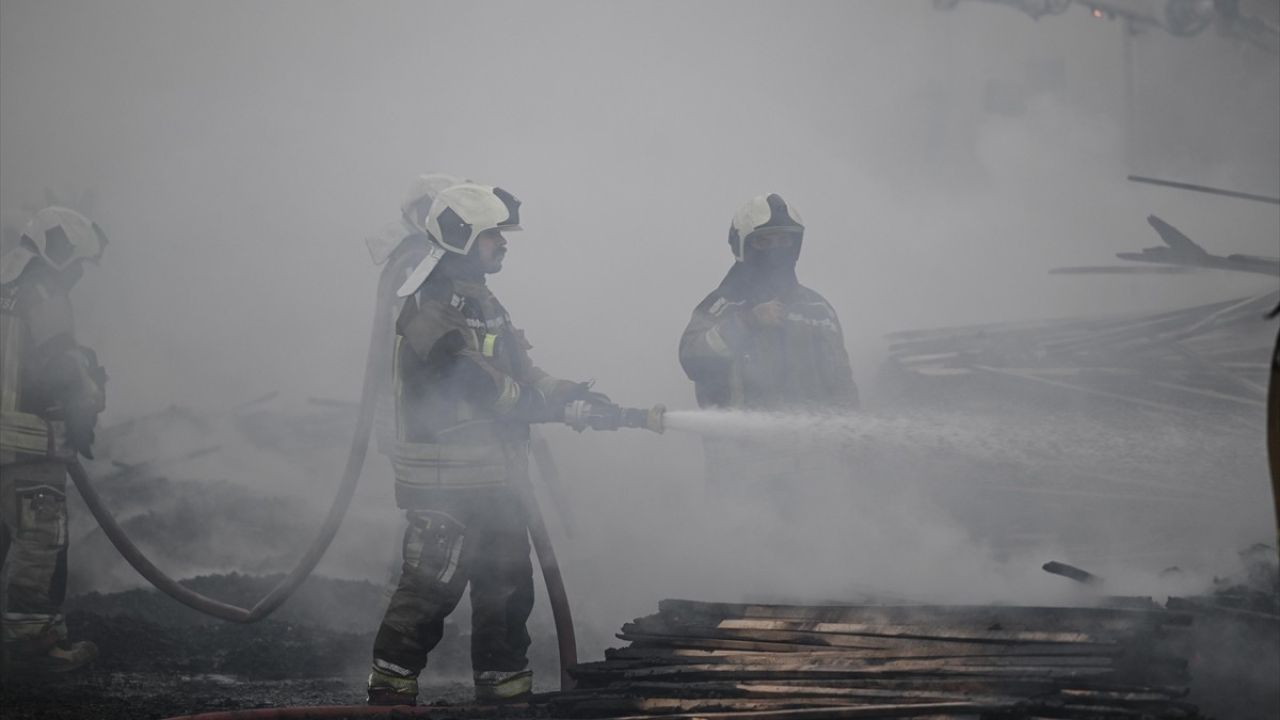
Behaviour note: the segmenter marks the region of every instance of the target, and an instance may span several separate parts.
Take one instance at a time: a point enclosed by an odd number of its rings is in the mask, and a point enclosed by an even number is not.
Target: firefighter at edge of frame
[[[98,261],[108,240],[100,227],[75,211],[53,205],[37,212],[19,234],[6,235],[0,254],[0,445],[0,562],[4,566],[3,663],[5,674],[63,672],[79,668],[96,658],[98,648],[91,642],[69,642],[62,606],[66,595],[68,542],[66,496],[67,464],[79,454],[91,458],[97,416],[104,408],[105,373],[92,350],[76,344],[69,293],[82,274],[84,261]]]
[[[370,705],[417,704],[418,677],[443,633],[444,621],[471,585],[472,623],[471,660],[478,702],[512,701],[525,697],[533,691],[527,653],[531,641],[526,625],[535,600],[526,509],[519,488],[527,481],[529,425],[542,422],[565,422],[569,404],[596,418],[616,416],[619,409],[587,384],[556,379],[534,366],[527,353],[531,346],[486,283],[486,276],[501,271],[508,247],[504,233],[519,230],[519,200],[501,188],[466,182],[440,191],[430,208],[425,225],[429,238],[445,250],[441,257],[424,259],[396,294],[406,298],[397,322],[393,373],[396,407],[396,440],[389,454],[395,473],[395,497],[407,520],[400,577],[375,639],[367,693]],[[591,424],[595,430],[619,427]]]

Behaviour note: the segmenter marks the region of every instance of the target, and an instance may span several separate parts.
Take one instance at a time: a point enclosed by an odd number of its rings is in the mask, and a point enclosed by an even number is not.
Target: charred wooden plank
[[[764,699],[715,697],[689,698],[616,694],[596,694],[591,696],[569,700],[562,698],[553,701],[550,706],[556,716],[581,717],[601,717],[640,713],[665,716],[675,713],[740,712],[832,706],[849,706],[850,700],[840,698],[784,698]]]
[[[789,687],[801,692],[834,688],[859,691],[881,691],[893,693],[905,693],[904,697],[911,697],[911,693],[944,694],[948,697],[993,696],[1032,697],[1046,697],[1065,689],[1102,692],[1164,694],[1172,698],[1184,697],[1187,692],[1186,684],[1167,684],[1141,683],[1113,677],[1074,678],[1066,681],[1060,679],[1037,677],[987,677],[967,675],[886,675],[851,678],[831,677],[795,677],[740,679],[731,677],[631,679],[610,676],[606,673],[599,676],[583,676],[578,692],[593,692],[599,689],[621,691],[633,687],[661,686],[686,688],[691,695],[722,693],[726,687],[749,687],[764,686]]]
[[[1059,575],[1084,584],[1100,584],[1103,579],[1089,572],[1071,565],[1055,561],[1045,562],[1041,569],[1049,573]]]
[[[872,657],[1024,657],[1047,656],[1113,656],[1121,653],[1122,649],[1114,645],[1068,644],[1007,644],[952,642],[937,642],[909,639],[888,643],[876,648],[830,648],[787,643],[750,643],[699,638],[631,636],[637,642],[630,647],[606,650],[606,657],[624,659],[648,656],[671,655],[693,657],[763,653],[786,655],[802,652],[806,655]],[[735,643],[746,647],[722,647],[722,643]]]
[[[662,678],[733,679],[738,680],[854,678],[888,675],[926,674],[944,676],[969,676],[985,678],[1050,678],[1068,680],[1080,678],[1101,678],[1114,677],[1115,673],[1111,667],[1068,667],[1037,665],[959,665],[946,661],[891,661],[875,664],[852,664],[833,665],[802,661],[756,666],[745,664],[676,664],[661,666],[648,666],[609,662],[581,663],[570,670],[577,677],[609,677],[632,680]]]
[[[756,697],[763,698],[780,696],[799,697],[853,698],[887,703],[932,702],[962,699],[967,701],[993,704],[1011,702],[1017,699],[1014,695],[1001,695],[955,686],[921,690],[896,687],[878,687],[802,684],[794,682],[760,683],[738,682],[702,682],[692,683],[648,682],[641,681],[612,684],[602,688],[607,692],[627,692],[650,696],[673,697],[699,697],[708,696],[731,697]],[[1127,693],[1113,693],[1120,696]]]
[[[778,652],[809,652],[822,649],[810,643],[772,642],[703,637],[695,637],[684,635],[674,635],[652,634],[637,632],[615,634],[618,639],[632,642],[634,647],[657,648],[677,647],[686,648],[715,649]]]
[[[871,623],[831,622],[752,619],[724,619],[716,626],[723,629],[750,630],[775,630],[876,637],[907,638],[934,640],[958,640],[1000,643],[1095,643],[1102,642],[1102,638],[1083,632],[1053,632],[994,629],[981,630],[955,627],[947,624],[919,625],[902,625]]]
[[[1094,701],[1124,704],[1163,704],[1185,696],[1186,692],[1176,693],[1166,691],[1134,692],[1078,689],[1065,688],[1059,691],[1061,695],[1079,701]]]
[[[1007,630],[997,623],[984,630],[978,626],[959,626],[952,624],[911,625],[881,624],[870,622],[825,622],[801,620],[776,620],[745,618],[726,618],[709,625],[692,624],[660,617],[649,617],[624,625],[623,632],[677,636],[716,637],[744,640],[774,640],[832,646],[885,647],[885,641],[915,639],[929,641],[955,641],[975,643],[1097,644],[1114,645],[1117,636],[1082,632],[1026,630]]]
[[[846,647],[871,649],[883,647],[882,638],[803,632],[777,631],[751,631],[691,626],[675,626],[649,622],[627,623],[622,629],[622,635],[628,638],[635,635],[697,638],[759,642],[791,643],[819,647]]]
[[[727,655],[719,655],[696,651],[694,655],[614,652],[606,656],[606,663],[619,668],[686,664],[691,665],[790,666],[800,662],[823,668],[862,667],[877,667],[899,662],[909,662],[921,664],[934,663],[940,666],[970,666],[1013,667],[1035,666],[1050,667],[1116,667],[1116,658],[1110,656],[1072,655],[967,656],[963,655],[941,656],[885,656],[879,657],[847,653],[807,653],[801,656],[790,653],[734,653]]]
[[[958,625],[1026,629],[1082,628],[1112,632],[1142,627],[1189,624],[1191,617],[1180,613],[1095,607],[1006,606],[992,605],[787,605],[777,604],[704,602],[680,599],[667,599],[660,602],[658,617],[684,620],[693,623],[701,619],[747,618],[814,621],[819,622],[879,622],[891,624],[926,624],[942,622]]]

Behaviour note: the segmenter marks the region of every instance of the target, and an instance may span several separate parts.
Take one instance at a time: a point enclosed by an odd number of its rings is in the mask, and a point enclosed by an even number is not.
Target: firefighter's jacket
[[[839,409],[856,407],[859,401],[840,324],[834,309],[820,294],[795,282],[772,297],[752,297],[750,291],[740,289],[727,281],[697,306],[680,342],[680,363],[688,376],[694,383],[698,406],[759,409],[814,408]],[[748,317],[755,304],[770,299],[777,299],[786,307],[782,327],[762,327],[751,324]]]
[[[524,334],[513,326],[506,310],[484,283],[482,278],[461,278],[440,266],[414,295],[407,298],[398,320],[393,370],[397,413],[397,439],[391,457],[395,469],[397,505],[405,509],[429,507],[441,488],[505,487],[527,474],[529,423],[561,420],[564,406],[578,385],[549,376],[531,363]]]
[[[92,350],[77,345],[66,279],[45,266],[33,263],[15,280],[0,287],[0,464],[71,459],[77,450],[88,454],[98,413],[103,409],[106,376]]]

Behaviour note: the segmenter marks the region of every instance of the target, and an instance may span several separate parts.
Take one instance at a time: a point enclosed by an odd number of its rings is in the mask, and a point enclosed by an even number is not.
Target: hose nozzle
[[[621,407],[610,403],[597,403],[581,400],[570,402],[565,408],[564,421],[567,425],[580,432],[588,427],[594,430],[616,430],[623,427],[647,429],[657,433],[663,433],[663,417],[665,410],[664,405],[657,405],[650,409]]]

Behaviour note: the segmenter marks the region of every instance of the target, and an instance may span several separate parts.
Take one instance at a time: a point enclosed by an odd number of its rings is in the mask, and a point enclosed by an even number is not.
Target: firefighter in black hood
[[[776,193],[753,198],[735,214],[728,234],[735,261],[720,285],[696,307],[680,342],[679,355],[682,367],[695,385],[696,398],[701,408],[769,410],[841,411],[858,407],[858,396],[837,313],[820,294],[798,283],[796,269],[805,230],[797,210]],[[743,454],[730,443],[707,440],[709,483],[723,487],[729,476],[742,474],[732,469]]]

